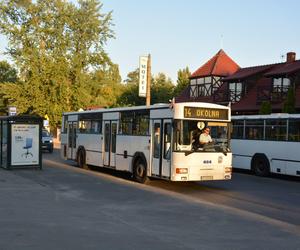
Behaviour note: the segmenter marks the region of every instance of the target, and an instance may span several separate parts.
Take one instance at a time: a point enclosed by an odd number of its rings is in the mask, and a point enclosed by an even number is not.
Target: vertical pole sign
[[[139,63],[139,96],[142,97],[146,97],[147,87],[147,69],[148,57],[146,56],[140,56]]]
[[[146,106],[150,106],[151,102],[151,57],[149,53],[148,57],[147,72],[147,83],[146,100]]]
[[[151,58],[150,54],[147,56],[142,56],[140,57],[139,70],[139,96],[142,97],[146,97],[146,105],[149,106],[150,104],[150,93],[151,85],[150,87],[151,81]]]

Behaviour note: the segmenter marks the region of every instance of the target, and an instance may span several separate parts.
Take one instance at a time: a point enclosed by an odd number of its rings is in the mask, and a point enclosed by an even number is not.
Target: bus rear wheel
[[[252,160],[252,170],[254,171],[255,175],[260,176],[264,176],[264,177],[269,175],[270,173],[270,166],[269,162],[267,158],[264,154],[255,154]]]
[[[147,177],[147,171],[146,164],[141,160],[136,160],[138,161],[134,164],[133,171],[133,179],[138,182],[141,183],[146,183],[148,178]]]

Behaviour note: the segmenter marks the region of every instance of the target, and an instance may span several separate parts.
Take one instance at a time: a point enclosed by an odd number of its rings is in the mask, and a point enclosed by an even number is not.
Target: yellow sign
[[[220,109],[208,108],[188,107],[184,107],[184,118],[199,118],[204,119],[223,120],[228,120],[228,110],[226,109]]]

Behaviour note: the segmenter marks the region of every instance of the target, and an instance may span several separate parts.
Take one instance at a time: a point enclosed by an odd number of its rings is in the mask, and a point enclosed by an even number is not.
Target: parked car
[[[48,150],[51,154],[53,151],[53,138],[51,134],[45,129],[43,129],[42,132],[42,149],[44,150]]]

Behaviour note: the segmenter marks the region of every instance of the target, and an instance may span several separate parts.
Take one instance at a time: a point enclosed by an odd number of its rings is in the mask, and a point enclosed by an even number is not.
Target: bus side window
[[[263,139],[264,121],[262,120],[247,120],[246,123],[246,134],[245,138],[248,139],[252,139],[261,140]]]
[[[171,155],[171,123],[165,123],[164,126],[164,159],[165,159],[169,160]]]
[[[160,158],[160,138],[161,134],[160,129],[160,123],[155,123],[154,126],[154,135],[153,133],[154,138],[154,142],[153,146],[154,148],[154,153],[153,157],[156,158]]]
[[[232,122],[231,131],[231,135],[233,139],[240,139],[244,138],[244,120],[236,120]]]
[[[289,128],[288,132],[289,130],[288,139],[290,141],[300,141],[300,119],[290,119],[289,122]]]

